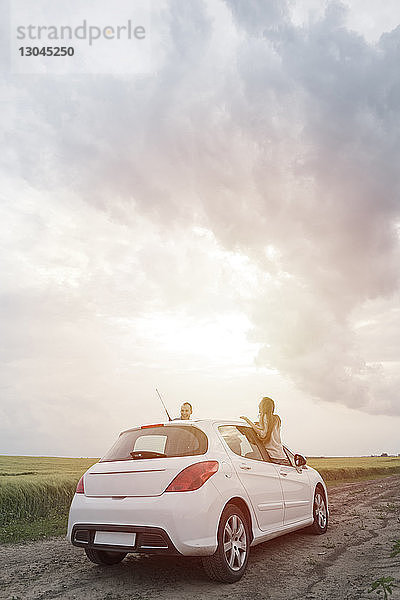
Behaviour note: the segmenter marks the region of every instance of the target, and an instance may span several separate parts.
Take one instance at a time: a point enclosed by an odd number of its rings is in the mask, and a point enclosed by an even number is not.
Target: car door
[[[279,470],[279,475],[282,487],[284,498],[284,525],[294,524],[309,518],[312,513],[312,492],[306,467],[294,467],[294,455],[288,451],[286,451],[289,461],[292,465],[276,465]]]
[[[266,462],[255,439],[255,435],[250,427],[230,425],[220,425],[218,429],[227,449],[235,470],[249,497],[255,513],[259,527],[262,531],[274,531],[280,529],[283,525],[284,508],[282,487],[278,470],[274,464]]]

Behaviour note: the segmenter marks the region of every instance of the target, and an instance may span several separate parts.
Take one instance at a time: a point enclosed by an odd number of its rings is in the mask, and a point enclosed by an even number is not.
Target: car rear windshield
[[[155,427],[149,427],[127,431],[121,434],[113,446],[101,460],[100,462],[105,462],[123,460],[192,456],[205,454],[208,447],[208,443],[206,435],[196,427],[190,426],[159,426]]]

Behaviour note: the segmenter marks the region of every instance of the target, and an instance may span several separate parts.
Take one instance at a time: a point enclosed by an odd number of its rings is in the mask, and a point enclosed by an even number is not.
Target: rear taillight
[[[84,494],[84,476],[82,476],[79,481],[77,485],[76,492],[74,493],[80,494]]]
[[[191,465],[181,471],[174,479],[165,491],[168,492],[176,492],[191,491],[199,489],[208,479],[218,471],[219,465],[217,461],[205,461]]]

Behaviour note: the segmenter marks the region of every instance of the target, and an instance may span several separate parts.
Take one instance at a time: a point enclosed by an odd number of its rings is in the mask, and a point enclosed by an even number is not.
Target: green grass
[[[78,481],[81,475],[99,459],[74,459],[69,458],[0,456],[0,543],[20,541],[31,539],[39,539],[53,535],[63,535],[66,530],[69,507]]]
[[[19,456],[0,456],[0,544],[19,541],[41,539],[54,535],[65,535],[69,508],[79,478],[97,459],[93,458],[28,457]],[[377,478],[400,473],[400,457],[352,457],[318,458],[308,458],[308,464],[319,471],[329,486],[345,482]]]
[[[44,517],[37,517],[31,520],[17,520],[11,523],[4,525],[0,528],[0,543],[5,543],[20,542],[44,539],[54,536],[63,536],[66,534],[68,518],[68,513],[66,510],[63,514],[49,513]]]

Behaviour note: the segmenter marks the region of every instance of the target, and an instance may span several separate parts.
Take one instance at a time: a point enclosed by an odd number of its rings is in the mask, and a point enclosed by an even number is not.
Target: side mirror
[[[295,454],[294,458],[295,464],[297,467],[301,467],[306,465],[306,458],[300,454]]]

